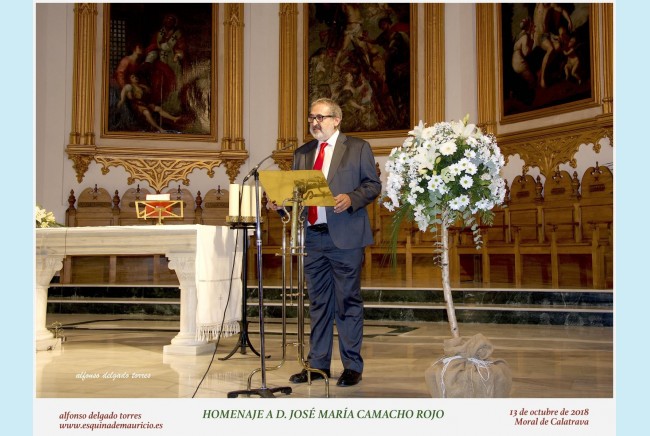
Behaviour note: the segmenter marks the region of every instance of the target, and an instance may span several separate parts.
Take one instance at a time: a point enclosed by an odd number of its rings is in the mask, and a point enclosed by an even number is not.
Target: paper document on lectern
[[[335,206],[335,201],[331,191],[321,170],[305,170],[283,171],[275,170],[277,171],[260,171],[259,174],[260,181],[267,194],[268,200],[276,202],[279,206],[286,200],[293,198],[293,193],[294,187],[298,187],[302,193],[303,205],[308,206]]]

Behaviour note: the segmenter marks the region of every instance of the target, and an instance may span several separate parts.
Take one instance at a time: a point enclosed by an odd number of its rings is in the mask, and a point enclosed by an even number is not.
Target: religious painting
[[[500,36],[501,72],[500,76],[502,96],[501,105],[501,124],[515,122],[571,111],[595,104],[594,93],[594,49],[593,27],[594,16],[592,4],[582,3],[502,3],[500,7]]]
[[[125,138],[212,141],[216,140],[216,35],[217,5],[193,3],[181,4],[116,3],[104,5],[104,25],[102,137]]]
[[[343,110],[342,131],[366,138],[373,137],[402,136],[413,124],[415,98],[412,90],[415,77],[415,32],[412,26],[412,9],[409,3],[311,3],[305,6],[305,90],[304,95],[306,108],[317,98],[326,97],[335,100]]]

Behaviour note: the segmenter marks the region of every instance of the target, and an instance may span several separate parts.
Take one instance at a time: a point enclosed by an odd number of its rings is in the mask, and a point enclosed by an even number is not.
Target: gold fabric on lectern
[[[321,170],[306,170],[284,171],[275,170],[277,171],[259,171],[260,182],[267,194],[268,201],[275,201],[279,206],[285,201],[293,198],[294,186],[302,193],[303,206],[335,206],[335,201],[331,191]]]

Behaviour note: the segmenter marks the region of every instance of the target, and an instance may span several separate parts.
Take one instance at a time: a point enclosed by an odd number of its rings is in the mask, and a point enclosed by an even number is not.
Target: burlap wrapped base
[[[504,360],[489,360],[493,350],[492,344],[481,333],[469,338],[455,338],[444,341],[444,350],[445,356],[432,364],[425,372],[425,379],[431,396],[435,398],[500,398],[509,397],[512,384],[512,377],[510,369]]]

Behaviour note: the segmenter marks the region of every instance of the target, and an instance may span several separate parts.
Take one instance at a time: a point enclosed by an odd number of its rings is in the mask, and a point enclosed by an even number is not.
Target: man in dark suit
[[[362,380],[363,364],[361,353],[363,330],[363,306],[360,284],[364,253],[364,247],[373,243],[373,236],[366,208],[381,193],[381,182],[377,174],[374,157],[369,142],[348,136],[339,131],[342,118],[342,111],[338,104],[332,100],[323,98],[313,102],[308,117],[310,132],[315,139],[299,147],[294,153],[293,170],[319,169],[323,171],[336,202],[334,207],[313,207],[308,213],[308,218],[305,222],[305,252],[304,269],[310,304],[310,349],[308,357],[309,367],[322,370],[329,378],[333,344],[333,330],[335,321],[338,333],[340,354],[344,370],[337,382],[337,386],[352,386]],[[308,381],[308,370],[290,376],[290,381],[294,383],[304,383]],[[310,372],[311,380],[323,379],[322,373]]]

